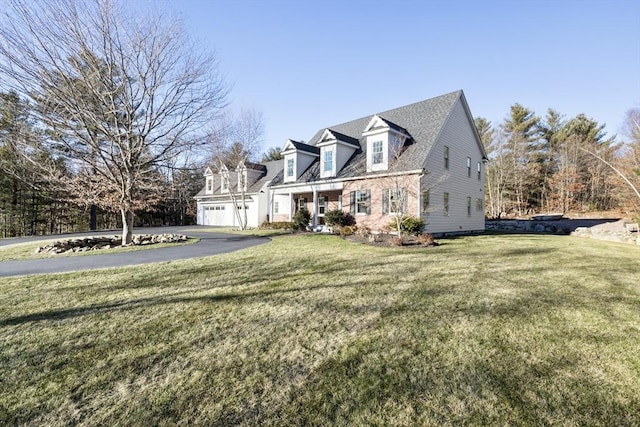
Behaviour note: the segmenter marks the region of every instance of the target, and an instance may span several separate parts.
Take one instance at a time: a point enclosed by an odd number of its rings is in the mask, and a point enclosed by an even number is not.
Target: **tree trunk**
[[[97,209],[96,205],[92,205],[91,204],[90,209],[89,227],[91,231],[95,231],[97,228]]]
[[[122,244],[123,246],[131,244],[133,235],[134,213],[130,211],[125,209],[121,209],[122,219]]]

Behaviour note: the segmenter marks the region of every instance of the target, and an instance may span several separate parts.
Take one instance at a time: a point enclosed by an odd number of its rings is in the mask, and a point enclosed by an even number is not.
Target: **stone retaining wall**
[[[640,245],[640,234],[637,232],[632,232],[635,228],[629,226],[630,222],[623,219],[564,219],[545,221],[537,220],[516,219],[512,220],[487,220],[485,223],[485,230],[506,231],[511,232],[568,235],[611,241],[636,244]]]

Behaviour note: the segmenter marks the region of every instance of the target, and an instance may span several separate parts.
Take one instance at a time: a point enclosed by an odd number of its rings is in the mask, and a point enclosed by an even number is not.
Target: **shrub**
[[[415,239],[416,243],[417,243],[424,246],[434,246],[436,243],[432,234],[428,233],[423,233],[425,234],[419,234]]]
[[[392,246],[401,246],[404,244],[404,240],[402,237],[398,236],[394,236],[389,240],[389,244]]]
[[[302,207],[295,213],[293,217],[293,221],[294,229],[301,230],[305,230],[309,224],[311,218],[311,214],[306,208]]]
[[[350,214],[338,209],[335,210],[331,210],[325,213],[324,219],[326,224],[330,226],[336,226],[340,227],[349,226],[353,225],[355,222],[353,218]]]
[[[417,235],[421,233],[424,227],[424,220],[420,218],[413,216],[404,216],[400,222],[401,232],[412,235]],[[397,222],[395,218],[389,223],[389,227],[394,230],[397,230]]]
[[[341,237],[351,236],[357,232],[357,227],[354,225],[346,225],[348,226],[337,227],[337,230],[336,230]]]

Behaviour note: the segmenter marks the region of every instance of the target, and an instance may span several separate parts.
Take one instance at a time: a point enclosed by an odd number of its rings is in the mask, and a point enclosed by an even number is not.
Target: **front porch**
[[[284,189],[273,191],[271,207],[271,218],[275,221],[292,221],[293,217],[297,211],[304,207],[310,212],[311,216],[310,226],[315,230],[320,226],[324,226],[324,216],[326,212],[338,209],[342,209],[343,203],[342,187],[340,184],[339,188],[328,188],[321,186],[305,186],[301,188],[291,189],[285,192]]]

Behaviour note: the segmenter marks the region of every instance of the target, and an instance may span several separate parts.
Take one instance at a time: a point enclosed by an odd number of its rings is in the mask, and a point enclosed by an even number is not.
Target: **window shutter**
[[[371,214],[371,197],[370,190],[367,190],[366,193],[366,201],[367,203],[366,214],[369,215]]]
[[[355,215],[356,213],[356,212],[355,191],[351,191],[350,194],[350,211],[351,215]]]
[[[389,191],[390,190],[386,189],[384,190],[383,191],[382,211],[383,214],[388,214],[389,212]]]

